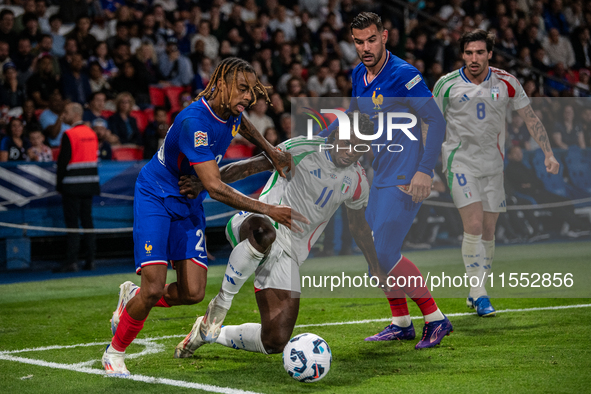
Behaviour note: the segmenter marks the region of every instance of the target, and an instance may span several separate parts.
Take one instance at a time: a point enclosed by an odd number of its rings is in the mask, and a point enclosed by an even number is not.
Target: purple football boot
[[[424,326],[422,339],[416,344],[415,349],[421,349],[434,347],[439,344],[446,335],[449,336],[452,331],[453,333],[453,327],[447,317],[442,320],[431,322],[426,322],[425,326]]]
[[[365,341],[380,341],[403,340],[411,340],[415,338],[415,330],[413,325],[411,321],[411,326],[403,328],[393,324],[388,325],[383,331],[372,336],[365,338]]]

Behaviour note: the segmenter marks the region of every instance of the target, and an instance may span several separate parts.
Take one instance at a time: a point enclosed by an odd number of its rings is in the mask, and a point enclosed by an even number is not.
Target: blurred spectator
[[[17,72],[15,64],[11,62],[9,62],[3,65],[3,70],[5,79],[4,84],[0,86],[0,105],[6,105],[10,108],[19,107],[23,105],[26,98],[26,92],[24,86],[17,81]]]
[[[154,121],[149,124],[146,129],[143,136],[144,144],[144,159],[150,160],[161,146],[169,128],[169,124],[167,120],[167,112],[165,108],[161,107],[156,107],[154,110]]]
[[[0,143],[0,162],[15,161],[22,161],[29,160],[27,153],[31,146],[29,140],[23,137],[23,133],[24,129],[22,120],[18,118],[12,118],[9,122],[7,128],[7,135]]]
[[[106,42],[102,41],[101,42],[97,42],[94,48],[94,52],[92,56],[88,60],[92,62],[96,61],[101,66],[103,75],[107,80],[111,78],[118,73],[118,69],[113,60],[108,54],[108,48]]]
[[[50,28],[49,19],[47,13],[47,5],[46,0],[35,0],[35,13],[37,17],[38,21],[39,27],[42,33],[47,34],[50,32]]]
[[[518,114],[513,112],[511,122],[507,127],[508,135],[509,137],[508,142],[512,145],[516,145],[521,147],[522,149],[529,150],[530,146],[530,135],[528,130],[522,117],[517,115]]]
[[[268,116],[266,114],[268,106],[265,100],[261,98],[250,108],[247,114],[248,119],[255,127],[261,134],[268,128],[274,127],[273,120]]]
[[[92,93],[89,81],[89,75],[83,70],[84,62],[82,54],[73,54],[69,72],[64,72],[61,78],[62,91],[65,99],[69,101],[78,103],[84,105]]]
[[[88,9],[87,0],[60,0],[60,14],[64,23],[68,24],[75,23],[80,16],[88,14]]]
[[[292,138],[292,127],[291,114],[289,113],[283,113],[280,117],[280,122],[279,120],[280,125],[279,134],[282,141],[288,140],[288,139]]]
[[[554,130],[552,134],[552,139],[554,143],[554,146],[563,149],[568,149],[569,146],[578,146],[583,149],[585,148],[585,142],[583,129],[579,122],[575,120],[575,113],[572,105],[565,105],[562,112],[561,121],[555,123]]]
[[[145,74],[140,73],[136,68],[135,62],[128,60],[122,66],[117,77],[113,78],[110,84],[115,93],[129,92],[135,98],[135,102],[141,108],[145,108],[150,104],[149,91],[149,81],[146,79]]]
[[[291,78],[295,77],[296,78],[302,78],[302,73],[303,69],[302,67],[302,63],[298,61],[293,61],[289,68],[289,72],[282,75],[279,79],[275,87],[275,88],[279,93],[283,94],[287,93],[287,81]]]
[[[51,29],[49,33],[52,37],[53,41],[52,51],[53,55],[60,57],[65,56],[65,37],[60,34],[60,30],[62,25],[62,20],[59,14],[53,14],[49,19],[50,29]]]
[[[591,108],[587,107],[583,108],[581,116],[583,132],[586,146],[591,147]]]
[[[48,108],[42,112],[39,118],[39,122],[46,137],[48,145],[51,147],[59,147],[64,132],[70,128],[67,124],[63,122],[63,117],[64,103],[60,92],[56,88],[50,95]]]
[[[0,83],[3,83],[4,81],[3,66],[8,63],[12,63],[12,60],[9,55],[9,46],[7,42],[5,41],[1,41],[0,39]]]
[[[175,86],[185,86],[190,85],[194,77],[191,64],[188,58],[181,54],[178,49],[176,39],[170,39],[167,41],[166,52],[159,56],[159,68],[163,81]]]
[[[89,98],[88,104],[88,108],[84,110],[83,115],[83,120],[87,125],[91,125],[97,118],[103,119],[106,123],[107,120],[102,116],[102,113],[105,109],[106,95],[102,92],[97,92],[92,94]]]
[[[564,10],[564,15],[569,26],[571,30],[585,24],[585,17],[583,11],[583,4],[582,0],[573,0]]]
[[[238,56],[244,59],[253,59],[255,54],[263,47],[263,43],[264,29],[262,25],[256,24],[250,28],[249,35],[248,39],[243,42],[239,49]]]
[[[355,46],[353,40],[353,38],[348,29],[344,29],[341,35],[342,39],[339,42],[339,46],[346,69],[353,68],[357,62],[358,58]],[[392,34],[390,31],[389,33],[391,36]]]
[[[117,136],[122,144],[134,144],[139,145],[141,141],[141,136],[137,126],[137,120],[130,114],[135,104],[134,98],[127,91],[122,93],[118,94],[115,100],[116,112],[108,119],[109,128],[113,134]]]
[[[98,62],[94,61],[94,62],[89,63],[88,67],[89,71],[89,82],[92,94],[93,93],[101,92],[110,95],[111,91],[111,87],[109,83],[105,78],[102,68]]]
[[[22,107],[23,111],[21,118],[25,127],[25,132],[27,133],[33,130],[37,129],[41,130],[41,126],[35,114],[35,108],[34,101],[30,98],[25,100]]]
[[[41,40],[42,34],[41,29],[40,31],[37,16],[33,13],[25,13],[23,16],[24,29],[20,33],[20,38],[28,38],[31,44],[31,48],[35,48]]]
[[[273,121],[276,129],[279,128],[280,122],[280,116],[285,112],[284,105],[282,98],[280,94],[275,92],[270,95],[271,104],[268,109],[267,114]]]
[[[144,66],[148,80],[150,84],[156,84],[160,80],[159,75],[158,59],[153,45],[149,42],[143,42],[136,52],[136,57],[139,62]]]
[[[588,69],[579,69],[579,82],[576,83],[576,87],[574,88],[573,95],[576,97],[591,97],[590,90],[590,85],[589,83],[591,74]]]
[[[542,45],[549,59],[551,67],[561,62],[568,67],[573,67],[576,61],[573,48],[569,40],[561,36],[557,28],[550,29],[548,37],[545,38]]]
[[[307,85],[308,89],[312,95],[323,96],[329,93],[337,90],[336,82],[334,78],[329,75],[329,68],[327,63],[324,63],[320,68],[317,74],[310,77]]]
[[[295,41],[296,36],[295,24],[292,18],[288,16],[287,11],[285,6],[281,5],[277,8],[277,13],[273,19],[269,23],[269,29],[273,32],[280,30],[284,33],[286,41]]]
[[[13,57],[13,62],[15,65],[18,72],[18,76],[19,82],[23,84],[26,83],[27,79],[33,74],[36,63],[36,59],[32,52],[31,44],[28,38],[23,37],[18,40],[18,47],[17,51]]]
[[[172,36],[177,40],[177,44],[179,51],[184,55],[188,55],[191,51],[192,46],[193,48],[192,42],[188,34],[187,28],[184,20],[178,18],[174,23],[172,28],[173,32]],[[216,52],[217,54],[217,47]]]
[[[49,34],[42,34],[38,43],[37,47],[32,50],[32,52],[36,57],[40,54],[47,53],[53,55],[51,56],[55,56],[56,55],[52,52],[53,48],[53,39],[51,35]]]
[[[273,127],[269,127],[264,131],[263,135],[266,140],[273,146],[277,146],[281,141],[280,142],[279,136],[276,129]],[[256,147],[253,152],[253,156],[258,154],[262,152],[261,148]]]
[[[130,46],[129,26],[128,22],[118,21],[116,27],[116,34],[108,38],[106,42],[108,47],[111,51],[115,51],[119,43],[123,42]]]
[[[566,202],[569,200],[546,190],[542,181],[537,177],[535,169],[526,167],[523,163],[523,154],[521,148],[517,146],[512,146],[506,155],[509,161],[504,173],[507,183],[517,192],[530,197],[534,199],[536,203],[541,204],[561,202]],[[577,232],[585,228],[585,223],[575,215],[573,205],[564,205],[566,206],[555,208],[551,208],[553,218],[559,226],[564,224],[562,233],[567,233],[568,231]]]
[[[27,151],[31,161],[42,162],[49,162],[53,161],[53,157],[52,150],[48,146],[44,144],[45,138],[41,130],[39,129],[34,129],[29,132],[29,137],[31,148]]]
[[[589,28],[585,26],[581,26],[574,30],[572,35],[571,40],[576,62],[575,63],[575,68],[591,68],[591,42]]]
[[[562,95],[569,95],[569,87],[567,84],[569,81],[567,75],[567,71],[563,63],[557,63],[553,70],[552,75],[558,80],[550,79],[546,80],[546,85],[548,89],[548,95],[552,97],[558,97]]]
[[[112,160],[112,151],[111,144],[108,138],[112,136],[110,131],[107,127],[107,123],[104,119],[100,118],[96,118],[92,123],[92,128],[96,134],[98,139],[99,145],[99,154],[98,156],[100,161],[108,161]]]
[[[73,55],[78,54],[78,48],[76,40],[73,38],[67,38],[64,47],[65,51],[65,55],[59,59],[60,69],[65,72],[68,72]]]
[[[15,52],[16,53],[18,41],[18,34],[13,30],[15,17],[13,11],[5,7],[0,13],[0,41],[8,42],[9,48],[9,52],[12,56]]]
[[[568,36],[569,32],[569,26],[565,16],[563,12],[563,5],[562,0],[550,0],[549,5],[546,9],[543,15],[546,28],[547,31],[551,32],[552,29],[556,29],[561,35]]]
[[[37,60],[37,72],[32,75],[27,81],[27,96],[32,98],[35,102],[36,107],[42,109],[48,107],[50,95],[60,87],[57,77],[54,72],[53,63],[52,65],[53,59],[50,55],[39,55],[42,57]]]

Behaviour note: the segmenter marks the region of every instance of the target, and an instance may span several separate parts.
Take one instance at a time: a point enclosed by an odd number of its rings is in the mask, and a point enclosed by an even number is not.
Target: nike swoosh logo
[[[208,257],[205,255],[201,255],[201,253],[198,257],[203,259],[206,258]]]
[[[442,325],[439,325],[434,331],[432,334],[430,338],[430,343],[434,342],[437,338],[437,334],[441,331],[442,327]]]

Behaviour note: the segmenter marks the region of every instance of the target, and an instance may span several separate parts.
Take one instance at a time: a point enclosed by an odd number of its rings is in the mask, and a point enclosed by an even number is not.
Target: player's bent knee
[[[275,241],[276,237],[275,229],[267,229],[259,228],[257,232],[253,234],[254,238],[257,243],[264,251],[268,250]]]
[[[276,337],[262,338],[262,342],[266,352],[269,354],[274,354],[281,353],[288,342],[290,337],[285,338],[277,336]]]
[[[164,286],[163,288],[154,287],[150,287],[144,286],[139,293],[140,297],[139,296],[140,300],[143,300],[144,304],[148,305],[153,306],[162,298],[165,292]]]
[[[183,294],[180,294],[181,302],[184,305],[192,305],[200,303],[204,299],[205,295],[205,288],[201,288],[195,291]]]

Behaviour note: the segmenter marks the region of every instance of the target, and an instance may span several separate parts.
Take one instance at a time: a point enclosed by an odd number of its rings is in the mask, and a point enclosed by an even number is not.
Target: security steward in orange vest
[[[67,228],[78,229],[80,223],[84,229],[93,229],[92,210],[92,197],[100,193],[97,163],[98,159],[98,138],[94,131],[82,123],[83,109],[79,103],[71,103],[66,106],[64,116],[64,122],[72,127],[63,134],[57,165],[57,179],[56,190],[62,194],[62,200],[65,223]],[[54,270],[54,272],[73,272],[78,271],[77,259],[80,246],[80,233],[67,233],[67,244],[66,259],[62,266]],[[93,270],[96,248],[96,238],[94,233],[84,233],[83,238],[84,242],[85,260],[84,270]]]

